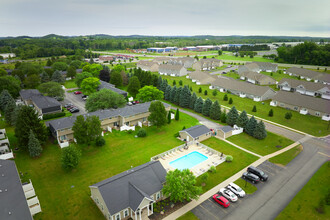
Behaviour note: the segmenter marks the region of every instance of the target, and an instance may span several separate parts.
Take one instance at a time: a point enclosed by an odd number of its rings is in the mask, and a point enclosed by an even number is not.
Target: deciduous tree
[[[79,74],[78,73],[75,79],[76,86],[77,85],[80,89],[82,81],[87,78],[92,77],[94,76],[90,73],[88,72],[83,72]]]
[[[72,129],[74,133],[74,137],[76,140],[78,144],[83,144],[87,143],[88,139],[87,134],[87,124],[84,117],[85,116],[79,115],[76,119],[73,125]]]
[[[153,100],[160,100],[164,98],[163,92],[152,86],[146,86],[140,89],[138,94],[137,95],[137,99],[140,100],[144,102],[152,101]]]
[[[125,106],[126,102],[124,96],[113,91],[108,89],[101,89],[101,90],[90,95],[87,100],[86,103],[85,107],[88,112],[93,112],[97,110],[103,109],[107,109],[117,107],[121,107]]]
[[[166,119],[167,113],[163,104],[159,101],[155,101],[151,103],[149,108],[150,116],[149,114],[148,120],[154,125],[158,127],[160,127],[166,124]]]
[[[127,90],[131,96],[132,95],[135,98],[141,88],[139,79],[135,76],[134,76],[130,78]]]
[[[56,82],[61,84],[65,82],[65,80],[60,71],[56,70],[53,74],[51,80],[51,81]]]
[[[81,155],[81,152],[75,147],[72,145],[62,149],[62,154],[61,159],[62,167],[69,170],[77,167],[78,166]]]
[[[81,84],[81,88],[83,93],[86,95],[90,95],[96,92],[100,84],[100,82],[98,78],[94,77],[91,77],[84,79]]]
[[[17,98],[19,95],[21,81],[12,76],[2,76],[4,77],[0,77],[0,92],[2,92],[4,90],[8,90],[8,91],[11,95],[13,98]]]
[[[112,71],[111,74],[110,79],[110,83],[115,85],[116,87],[123,86],[123,80],[120,72]]]
[[[64,96],[64,91],[61,85],[62,84],[60,84],[56,82],[47,82],[39,85],[38,89],[43,95],[53,97],[63,98]]]

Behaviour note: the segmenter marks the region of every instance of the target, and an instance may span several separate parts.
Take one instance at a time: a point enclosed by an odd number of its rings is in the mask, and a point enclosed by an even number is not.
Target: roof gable
[[[204,125],[198,125],[182,130],[182,132],[185,132],[189,134],[192,138],[196,138],[202,135],[206,134],[210,132],[210,129],[208,128]]]

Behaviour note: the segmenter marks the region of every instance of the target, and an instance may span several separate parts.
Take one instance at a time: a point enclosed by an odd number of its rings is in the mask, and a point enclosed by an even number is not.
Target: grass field
[[[88,187],[93,184],[136,166],[140,165],[149,161],[151,157],[165,151],[166,151],[183,143],[174,137],[174,134],[184,126],[189,127],[198,124],[197,120],[181,112],[179,121],[174,121],[170,124],[158,129],[154,126],[146,128],[147,133],[147,137],[143,138],[135,138],[136,132],[131,133],[115,131],[105,136],[106,142],[106,146],[99,148],[78,146],[82,152],[82,157],[79,166],[71,172],[63,170],[60,162],[61,150],[58,145],[50,142],[46,145],[40,158],[31,159],[27,153],[22,151],[15,152],[16,156],[15,161],[19,171],[25,173],[24,180],[31,179],[33,183],[36,193],[40,201],[43,212],[35,216],[33,219],[103,219],[104,217],[90,198],[90,191]],[[16,140],[13,127],[6,128],[11,144],[11,148],[16,148]],[[0,121],[0,128],[5,127],[4,121]]]
[[[281,154],[269,159],[269,161],[273,163],[278,164],[285,166],[292,161],[295,157],[299,155],[303,149],[303,146],[301,145],[299,145]]]
[[[180,217],[176,219],[179,220],[198,220],[200,219],[196,216],[190,211]]]
[[[271,62],[273,63],[275,61],[261,57],[255,56],[252,58],[251,58],[248,56],[243,57],[243,58],[239,56],[237,57],[233,55],[226,53],[228,54],[223,54],[219,56],[217,55],[218,56],[211,55],[206,57],[208,58],[212,58],[213,56],[218,59],[225,60],[223,61],[229,60],[234,61],[238,61],[253,62],[251,61],[260,62]]]
[[[319,205],[320,200],[325,198],[326,194],[330,193],[329,185],[330,187],[330,163],[329,161],[324,164],[319,169],[308,182],[298,193],[291,201],[288,205],[276,218],[276,220],[297,219],[304,219],[323,220],[330,219],[330,206],[325,204],[324,209],[325,213],[321,214],[314,209]]]
[[[289,145],[295,142],[282,136],[273,133],[268,131],[267,133],[267,137],[263,140],[259,140],[255,138],[250,136],[244,132],[238,135],[230,136],[232,137],[227,138],[227,140],[235,144],[248,150],[263,156],[274,152],[284,148]],[[277,145],[283,146],[280,148],[276,148]]]
[[[193,90],[196,94],[204,99],[209,98],[213,101],[218,100],[219,103],[224,106],[229,107],[235,106],[239,110],[244,110],[248,113],[292,128],[302,131],[315,136],[324,136],[330,134],[330,128],[328,131],[328,122],[325,121],[318,117],[313,116],[309,115],[303,115],[291,110],[287,110],[283,108],[270,106],[270,100],[262,102],[256,102],[250,99],[246,98],[241,98],[235,95],[229,94],[227,93],[228,98],[233,98],[233,104],[228,104],[228,101],[223,101],[224,93],[218,92],[217,96],[213,97],[212,92],[213,90],[209,89],[209,85],[197,85],[190,80],[184,77],[178,77],[164,76],[163,74],[162,78],[168,80],[169,85],[172,85],[174,79],[175,81],[183,80],[183,85],[187,85],[191,86]],[[287,112],[292,112],[292,117],[289,121],[284,117]],[[268,116],[269,110],[273,108],[274,114],[273,118]],[[257,112],[252,112],[253,107],[255,104],[257,108]],[[198,94],[198,88],[202,88],[203,92]],[[208,95],[204,95],[204,90],[208,90]]]
[[[212,137],[202,142],[202,143],[220,152],[222,152],[226,155],[233,155],[233,162],[225,162],[221,164],[216,167],[217,171],[216,173],[210,173],[206,185],[202,188],[204,193],[233,175],[258,159],[258,157],[241,150],[225,142],[214,137]],[[197,178],[197,184],[200,185],[202,183],[200,178]]]
[[[77,86],[75,82],[74,83],[74,79],[70,80],[65,81],[64,87],[68,89],[73,88],[77,88]]]

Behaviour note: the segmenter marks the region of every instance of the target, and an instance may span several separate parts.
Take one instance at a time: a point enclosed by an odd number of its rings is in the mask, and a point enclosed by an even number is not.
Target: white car
[[[242,198],[246,195],[245,194],[244,190],[243,190],[237,185],[233,183],[231,183],[226,187],[233,192],[233,193]]]
[[[235,202],[239,199],[238,198],[233,192],[228,189],[225,188],[221,188],[219,192],[227,199],[231,201],[231,202]]]

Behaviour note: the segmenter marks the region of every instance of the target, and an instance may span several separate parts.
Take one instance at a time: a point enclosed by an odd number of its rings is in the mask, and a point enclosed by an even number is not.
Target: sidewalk
[[[176,219],[183,215],[194,208],[202,203],[210,197],[219,191],[219,189],[225,187],[230,183],[235,181],[240,178],[249,166],[254,166],[256,167],[265,161],[282,153],[289,150],[302,143],[311,138],[311,136],[306,136],[304,137],[298,141],[278,151],[268,155],[262,157],[248,166],[243,169],[224,181],[219,184],[211,189],[200,196],[198,200],[194,200],[190,202],[181,208],[164,218],[164,220],[171,220]]]

